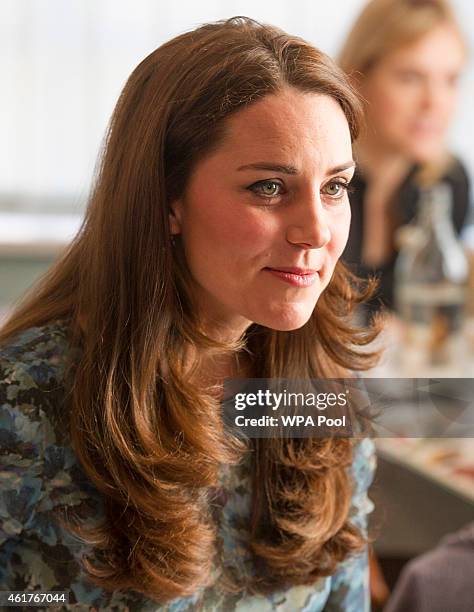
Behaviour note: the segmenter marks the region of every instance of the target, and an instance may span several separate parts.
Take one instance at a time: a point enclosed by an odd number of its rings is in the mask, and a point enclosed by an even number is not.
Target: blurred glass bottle
[[[395,293],[396,307],[402,322],[402,340],[400,358],[401,374],[409,377],[430,376],[473,376],[466,369],[469,351],[463,333],[467,295],[468,265],[462,244],[457,237],[451,220],[452,194],[450,187],[443,182],[421,191],[417,214],[413,223],[403,228],[399,236],[400,250],[395,266]]]

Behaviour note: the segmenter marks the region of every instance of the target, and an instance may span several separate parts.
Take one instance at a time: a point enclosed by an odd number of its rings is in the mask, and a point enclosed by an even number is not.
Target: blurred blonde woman
[[[393,307],[393,273],[397,250],[394,238],[396,228],[412,220],[415,215],[420,186],[445,181],[451,186],[453,196],[452,219],[457,232],[461,230],[467,214],[469,199],[469,181],[462,163],[445,150],[445,136],[454,111],[458,90],[458,80],[466,58],[466,48],[460,28],[449,4],[443,0],[372,0],[365,7],[354,24],[340,53],[339,62],[365,99],[366,128],[357,145],[357,160],[359,169],[353,181],[351,232],[343,257],[363,277],[374,273],[380,278],[380,287],[371,310],[383,305]]]

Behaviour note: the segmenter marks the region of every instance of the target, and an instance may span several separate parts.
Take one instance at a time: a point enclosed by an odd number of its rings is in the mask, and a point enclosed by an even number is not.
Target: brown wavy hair
[[[194,308],[193,285],[181,248],[172,246],[169,224],[170,203],[182,194],[195,163],[220,143],[228,116],[258,99],[288,87],[330,96],[340,103],[355,139],[361,116],[359,100],[343,74],[328,57],[304,41],[275,28],[241,17],[202,26],[167,42],[142,61],[127,81],[112,117],[94,187],[81,229],[65,253],[15,308],[0,334],[2,343],[21,330],[65,318],[80,355],[71,372],[70,430],[73,447],[86,473],[105,499],[106,515],[100,525],[94,527],[70,521],[69,528],[91,545],[91,554],[83,562],[92,582],[108,590],[133,589],[163,603],[180,596],[188,596],[211,582],[216,535],[207,495],[209,488],[218,484],[220,464],[236,464],[249,452],[254,466],[248,548],[255,562],[255,572],[245,580],[235,576],[225,588],[264,593],[285,586],[311,584],[319,577],[333,574],[338,563],[364,546],[366,537],[348,520],[353,485],[346,470],[351,463],[353,443],[350,439],[255,440],[248,444],[224,434],[218,395],[195,375],[207,357],[246,353],[254,377],[311,378],[340,375],[370,367],[375,357],[364,347],[375,337],[376,329],[358,329],[351,324],[353,306],[369,297],[373,284],[363,285],[339,262],[307,325],[293,332],[277,331],[253,324],[239,341],[227,345],[206,337]]]

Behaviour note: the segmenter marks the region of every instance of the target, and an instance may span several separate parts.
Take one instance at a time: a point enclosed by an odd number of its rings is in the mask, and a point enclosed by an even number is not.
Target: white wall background
[[[161,1],[157,0],[1,0],[0,11],[0,209],[63,208],[68,206],[79,212],[86,200],[95,161],[102,136],[120,90],[128,75],[141,59],[167,39],[200,23],[237,15],[245,15],[274,24],[303,37],[330,54],[336,53],[353,19],[366,0],[200,0]],[[451,148],[464,159],[474,178],[474,120],[472,112],[474,97],[474,72],[471,60],[463,81],[461,103],[450,136]],[[453,0],[473,53],[474,49],[474,3],[469,0]]]

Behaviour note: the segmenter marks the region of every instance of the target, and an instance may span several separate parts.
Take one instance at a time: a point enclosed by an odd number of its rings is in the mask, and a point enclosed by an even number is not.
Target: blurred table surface
[[[470,437],[446,438],[385,437],[376,439],[378,469],[371,491],[371,496],[375,503],[375,510],[370,520],[372,531],[376,537],[375,549],[379,555],[386,556],[412,557],[435,546],[443,535],[455,531],[474,518],[474,439]],[[395,316],[387,317],[387,325],[375,345],[383,351],[379,365],[364,376],[377,378],[396,378],[407,377],[405,370],[399,368],[401,346],[401,323]],[[413,372],[410,378],[453,378],[474,377],[474,319],[467,319],[465,330],[467,352],[459,357],[460,362],[448,364],[443,368]]]

